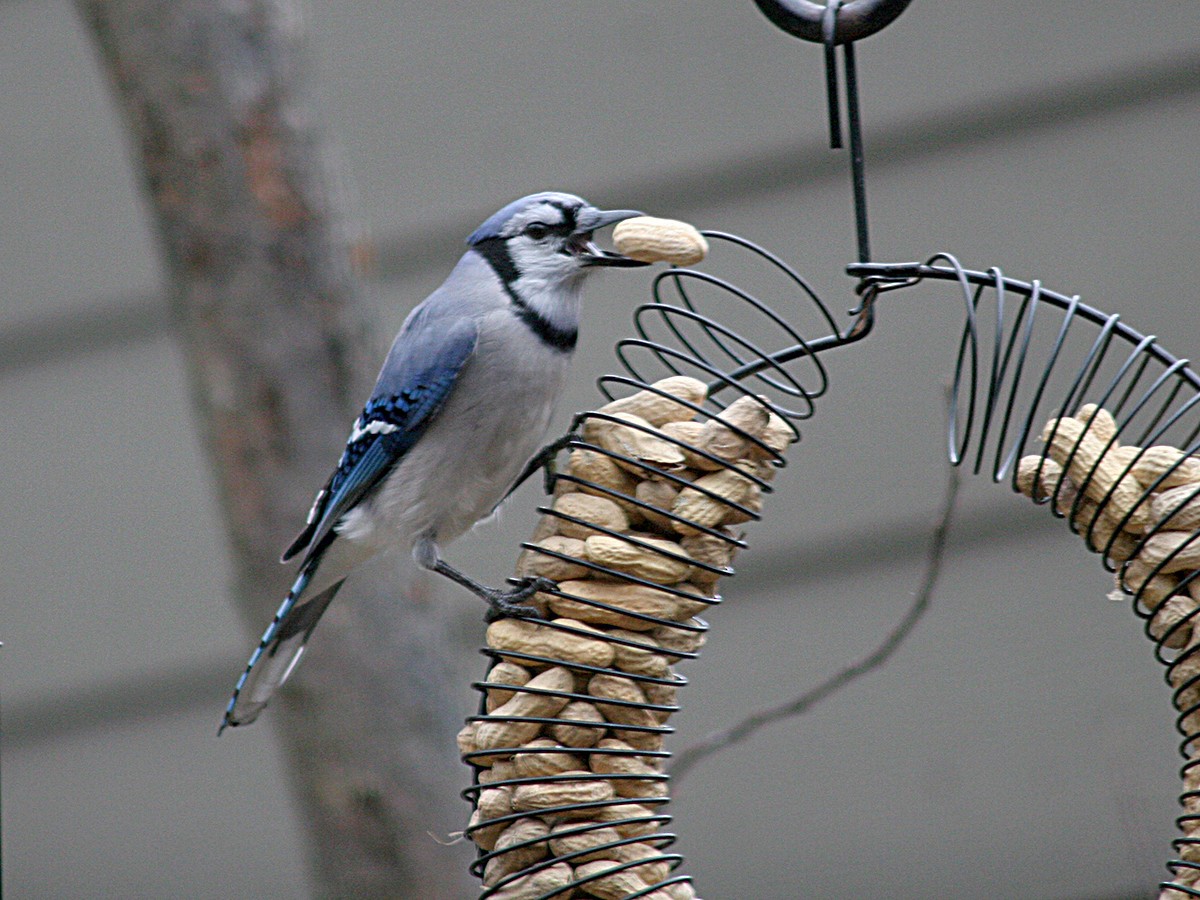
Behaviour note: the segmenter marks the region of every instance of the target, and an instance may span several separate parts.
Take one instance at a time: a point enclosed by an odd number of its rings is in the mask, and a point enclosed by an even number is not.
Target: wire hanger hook
[[[848,43],[870,36],[895,20],[906,8],[912,0],[848,0],[839,4],[836,16],[837,43]],[[828,5],[805,0],[755,0],[756,5],[775,25],[793,36],[816,43],[825,43],[825,18]]]

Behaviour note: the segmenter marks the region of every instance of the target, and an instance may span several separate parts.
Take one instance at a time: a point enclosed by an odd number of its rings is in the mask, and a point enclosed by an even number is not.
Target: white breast
[[[492,510],[536,451],[545,444],[547,427],[566,379],[569,355],[548,349],[507,309],[497,311],[481,322],[479,346],[461,373],[446,406],[385,482],[373,501],[351,514],[339,531],[344,537],[385,548],[410,548],[416,537],[429,533],[442,546],[459,536]]]

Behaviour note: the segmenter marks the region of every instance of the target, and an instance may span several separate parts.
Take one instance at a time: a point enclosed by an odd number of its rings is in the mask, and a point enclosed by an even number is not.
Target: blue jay
[[[487,219],[467,240],[468,248],[443,284],[411,312],[388,353],[374,389],[353,428],[336,469],[315,500],[303,530],[282,555],[283,562],[302,556],[298,577],[252,655],[232,694],[221,728],[252,723],[294,668],[318,621],[353,567],[382,551],[408,547],[418,565],[450,578],[488,602],[491,617],[535,613],[521,602],[549,585],[534,578],[509,591],[484,587],[442,561],[441,548],[491,512],[524,477],[537,469],[534,458],[564,384],[577,333],[582,282],[593,267],[643,265],[631,259],[597,248],[590,240],[595,230],[641,214],[631,210],[603,211],[568,193],[543,192],[514,201]]]

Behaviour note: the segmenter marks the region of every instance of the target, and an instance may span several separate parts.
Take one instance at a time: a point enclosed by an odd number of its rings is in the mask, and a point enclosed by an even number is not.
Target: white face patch
[[[515,268],[520,275],[518,283],[522,285],[522,292],[528,302],[542,291],[552,290],[565,280],[570,280],[581,274],[582,267],[579,257],[565,247],[569,237],[563,233],[564,226],[573,221],[573,216],[557,206],[546,203],[527,210],[513,219],[514,235],[507,240],[507,248]],[[545,226],[548,230],[545,235],[530,234],[525,230],[538,224]]]
[[[534,223],[540,223],[552,228],[562,226],[565,221],[563,209],[549,203],[540,203],[513,216],[505,229],[505,235],[510,238],[522,234],[527,227]]]
[[[540,292],[553,290],[560,282],[582,274],[583,267],[577,257],[561,251],[562,239],[554,236],[538,243],[527,237],[521,236],[508,242],[509,252],[515,267],[520,274],[516,282],[526,300],[537,297]]]

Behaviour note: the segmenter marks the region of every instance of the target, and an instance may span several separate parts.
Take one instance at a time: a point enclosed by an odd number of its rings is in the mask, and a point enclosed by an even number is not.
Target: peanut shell
[[[686,554],[679,545],[671,541],[646,535],[637,535],[637,539],[644,547],[624,539],[603,535],[588,537],[584,544],[589,559],[599,565],[659,584],[670,585],[686,580],[693,568],[686,560]]]
[[[618,504],[609,498],[575,491],[556,498],[552,507],[556,513],[581,520],[582,524],[561,517],[558,522],[558,535],[583,540],[600,533],[595,526],[619,532],[627,531],[630,526],[628,515]]]
[[[627,743],[636,749],[646,752],[655,752],[663,750],[665,743],[665,733],[661,731],[628,730],[613,726],[611,730],[614,737]],[[659,725],[657,715],[652,711],[647,711],[647,720]]]
[[[670,667],[666,656],[657,652],[658,646],[654,639],[648,635],[631,630],[611,629],[608,633],[614,639],[614,666],[624,672],[656,678],[667,678],[670,674]],[[630,641],[641,645],[637,647],[615,642],[619,640]]]
[[[523,744],[522,751],[514,755],[513,760],[518,776],[522,778],[542,777],[554,775],[567,771],[578,770],[584,767],[582,760],[576,755],[565,750],[557,741],[547,738],[539,738]]]
[[[798,440],[798,435],[791,425],[783,418],[773,411],[769,413],[767,423],[758,435],[759,440],[773,453],[765,453],[760,447],[752,446],[750,450],[751,456],[755,458],[769,458],[773,455],[781,455],[790,444]]]
[[[611,781],[589,777],[585,779],[568,779],[530,783],[514,786],[513,805],[515,811],[538,812],[556,819],[568,819],[589,818],[592,812],[587,809],[566,810],[557,808],[609,800],[615,796]],[[559,776],[593,775],[583,769],[575,772],[563,772]]]
[[[690,557],[697,562],[720,567],[729,567],[738,549],[737,545],[719,536],[702,532],[684,536],[679,544]],[[721,577],[721,573],[711,572],[695,566],[690,577],[691,583],[711,589]],[[725,537],[732,538],[732,533],[727,529],[719,529]]]
[[[475,745],[479,751],[513,747],[528,743],[541,729],[541,722],[499,721],[505,717],[548,717],[557,715],[571,698],[565,696],[517,691],[511,699],[493,711],[490,718],[475,723]],[[568,692],[574,689],[574,676],[564,667],[553,667],[532,678],[524,687],[528,689]]]
[[[677,707],[678,697],[678,684],[662,684],[654,682],[643,682],[642,688],[649,702],[658,706],[673,707],[669,710],[652,710],[655,717],[660,724],[666,723]]]
[[[546,857],[549,852],[548,839],[550,826],[536,818],[523,818],[514,821],[500,834],[493,848],[496,852],[505,851],[487,861],[481,883],[486,887],[493,886],[506,876],[519,872]],[[526,846],[514,847],[531,841]]]
[[[612,779],[617,796],[629,798],[644,798],[665,797],[667,793],[667,783],[664,775],[641,758],[632,754],[633,748],[625,742],[613,739],[605,739],[598,744],[598,748],[626,752],[604,753],[594,752],[590,754],[589,768],[598,774],[609,775],[638,776]]]
[[[707,396],[707,387],[703,381],[687,376],[672,376],[652,383],[655,390],[643,390],[627,397],[614,400],[600,408],[599,412],[615,415],[621,413],[632,414],[655,426],[661,426],[667,423],[691,420],[696,413],[687,403],[699,406],[704,403]],[[662,396],[660,391],[670,396]],[[687,401],[682,404],[678,400]]]
[[[653,477],[660,471],[672,472],[684,467],[685,459],[683,452],[677,445],[659,435],[646,419],[627,413],[619,413],[614,417],[620,421],[597,419],[588,419],[584,428],[584,437],[612,454],[619,454],[621,458],[613,457],[615,464],[639,478]]]
[[[545,549],[549,553],[542,553],[532,549],[526,549],[522,553],[515,573],[520,576],[541,576],[556,582],[587,577],[589,570],[587,566],[572,560],[587,559],[583,541],[579,538],[562,535],[554,535],[535,542],[536,546]],[[554,554],[560,554],[573,558],[566,560]]]
[[[607,490],[633,497],[638,483],[634,477],[615,463],[612,458],[601,452],[587,448],[576,448],[571,452],[568,462],[568,472],[573,476],[591,484],[574,484],[579,492],[608,498],[621,507],[631,519],[640,517],[639,508],[633,503],[620,497],[610,495]]]
[[[491,667],[487,675],[486,682],[491,683],[522,685],[526,684],[533,675],[529,670],[512,662],[501,660]],[[509,700],[514,696],[514,691],[500,688],[488,688],[486,695],[486,708],[489,713]]]
[[[730,507],[722,521],[727,525],[736,525],[752,521],[755,517],[760,516],[763,508],[760,488],[756,484],[751,484],[746,497],[738,503],[740,508]]]
[[[647,698],[639,685],[630,679],[620,676],[601,673],[592,677],[588,684],[588,691],[596,700],[596,706],[609,722],[619,725],[656,726],[660,724],[653,711],[643,706],[628,706],[624,703],[647,704]],[[636,742],[621,738],[636,747]],[[605,700],[621,701],[619,703],[606,703]]]
[[[655,618],[676,621],[686,619],[706,609],[710,603],[639,584],[590,580],[564,582],[558,585],[558,591],[567,596],[550,595],[549,600],[551,608],[559,615],[594,624],[607,625],[639,632],[653,629],[661,623],[626,614],[621,611]],[[702,590],[685,584],[674,586],[696,597],[702,596]],[[610,610],[587,601],[605,604],[615,608]]]
[[[687,466],[691,468],[707,471],[717,471],[725,467],[720,460],[711,460],[695,451],[699,446],[705,423],[697,421],[682,421],[663,424],[661,428],[663,435],[679,443]]]
[[[596,810],[595,818],[599,821],[607,823],[624,838],[648,835],[656,831],[660,823],[646,820],[656,815],[649,806],[633,804],[622,804],[606,806]]]
[[[507,618],[492,623],[487,630],[487,645],[502,654],[506,651],[547,657],[557,661],[604,668],[611,663],[613,656],[612,645],[600,638],[593,638],[560,630],[552,626],[558,625],[580,631],[601,633],[584,624],[568,619],[557,619],[548,624],[521,619]],[[522,665],[533,666],[538,664],[518,658],[512,660]]]
[[[678,497],[679,488],[669,481],[644,480],[637,483],[635,494],[637,499],[656,508],[654,509],[641,508],[641,512],[644,518],[653,525],[665,531],[670,531],[672,522],[669,516],[662,514],[671,510]]]
[[[1177,592],[1179,581],[1176,575],[1157,573],[1151,575],[1155,567],[1136,556],[1118,574],[1118,580],[1131,593],[1137,595],[1140,602],[1148,610],[1154,610],[1166,599]]]
[[[575,880],[584,882],[580,887],[600,900],[623,900],[646,889],[649,885],[631,870],[618,870],[622,863],[614,859],[603,859],[583,863],[575,869]]]
[[[1171,597],[1157,609],[1150,621],[1148,629],[1151,636],[1158,641],[1163,641],[1164,646],[1174,649],[1182,648],[1192,637],[1195,619],[1188,617],[1197,610],[1197,602],[1188,595],[1176,595]]]
[[[614,828],[595,821],[563,822],[555,825],[550,834],[550,850],[557,857],[580,854],[572,857],[571,863],[575,865],[611,854],[608,846],[622,839],[622,835]]]
[[[516,879],[489,896],[489,900],[534,900],[551,895],[557,900],[569,898],[573,892],[568,886],[573,882],[573,874],[571,866],[565,863],[558,863]]]
[[[1102,506],[1111,518],[1119,520],[1128,515],[1127,529],[1141,531],[1150,521],[1149,504],[1142,504],[1143,490],[1135,476],[1125,474],[1125,470],[1119,463],[1104,459],[1105,444],[1085,430],[1085,425],[1072,417],[1050,421],[1042,433],[1042,440],[1048,441],[1047,453],[1066,469],[1068,476],[1076,485],[1082,485],[1087,497]]]
[[[609,856],[625,863],[644,860],[645,864],[624,870],[635,874],[647,884],[656,884],[667,878],[670,872],[670,861],[663,858],[663,852],[652,844],[645,842],[618,845]]]
[[[668,262],[680,266],[692,265],[704,259],[708,251],[707,241],[691,224],[676,220],[644,216],[624,220],[615,226],[612,236],[617,251],[630,258],[645,262]]]
[[[493,848],[498,837],[507,826],[508,822],[502,822],[477,828],[482,823],[503,817],[512,813],[512,788],[508,786],[484,789],[480,794],[468,825],[468,834],[477,845],[489,851]]]
[[[742,396],[715,417],[704,423],[698,442],[699,448],[726,460],[735,460],[745,457],[754,443],[741,433],[757,438],[768,424],[770,412],[763,402],[752,396]]]
[[[1109,411],[1095,404],[1085,404],[1075,413],[1075,418],[1087,425],[1087,433],[1106,444],[1113,443],[1113,449],[1117,446],[1115,441],[1118,431],[1117,423]]]
[[[1200,484],[1186,484],[1165,490],[1155,495],[1151,506],[1153,518],[1159,528],[1183,531],[1193,531],[1200,527]]]
[[[731,520],[738,511],[732,504],[746,505],[757,493],[758,487],[743,475],[731,470],[724,470],[700,477],[689,487],[682,490],[671,512],[684,521],[672,521],[672,528],[683,535],[700,533],[701,527],[713,528]],[[717,495],[713,498],[703,491]]]
[[[507,822],[500,822],[488,825],[483,824],[488,818],[477,808],[472,813],[469,819],[466,833],[476,845],[486,851],[490,851],[494,846],[496,841],[507,825]]]
[[[491,767],[480,770],[477,774],[477,779],[482,786],[510,780],[516,778],[515,766],[510,759],[504,759],[496,757],[489,757],[474,764],[479,765],[487,765],[490,761]]]
[[[1200,484],[1200,458],[1188,456],[1181,449],[1167,445],[1157,445],[1145,449],[1140,457],[1134,464],[1132,473],[1140,483],[1146,486],[1155,485],[1155,490],[1162,490],[1187,484]],[[1156,485],[1160,477],[1163,481]]]
[[[561,745],[570,748],[587,748],[596,744],[601,738],[605,731],[606,720],[594,704],[586,701],[571,701],[558,715],[559,722],[547,727],[548,734]]]
[[[1200,533],[1173,531],[1164,531],[1147,537],[1137,559],[1152,567],[1158,567],[1161,563],[1160,575],[1200,568]]]
[[[1135,445],[1121,445],[1111,447],[1106,454],[1106,458],[1110,459],[1115,464],[1121,466],[1123,470],[1128,470],[1143,453],[1143,449]]]
[[[1034,454],[1022,458],[1017,465],[1016,484],[1019,491],[1026,496],[1036,500],[1045,500],[1052,496],[1059,485],[1063,472],[1062,467],[1055,460]]]
[[[706,641],[706,629],[702,620],[691,618],[680,623],[680,625],[691,627],[677,627],[669,625],[660,625],[651,629],[650,633],[664,651],[674,651],[682,653],[694,653],[703,647]]]

